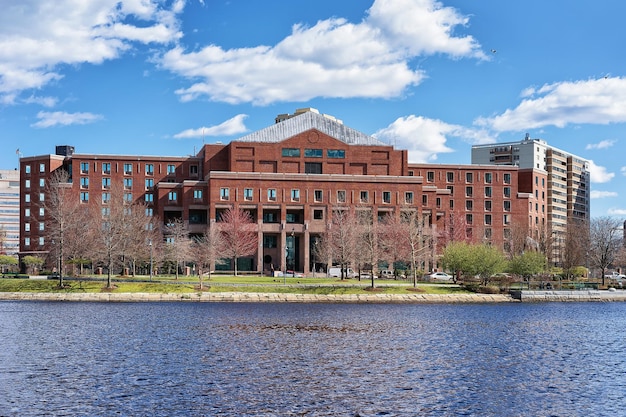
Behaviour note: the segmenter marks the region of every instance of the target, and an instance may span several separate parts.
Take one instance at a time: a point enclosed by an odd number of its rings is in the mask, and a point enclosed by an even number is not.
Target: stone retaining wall
[[[178,301],[201,302],[291,302],[314,303],[491,303],[516,302],[510,295],[473,294],[354,294],[332,295],[318,295],[287,293],[251,293],[233,292],[211,293],[149,293],[32,293],[21,292],[17,293],[0,293],[0,300],[49,301],[116,302],[169,302]]]
[[[594,301],[598,302],[621,301],[626,301],[626,291],[585,290],[575,290],[571,291],[521,291],[521,302],[571,302]]]

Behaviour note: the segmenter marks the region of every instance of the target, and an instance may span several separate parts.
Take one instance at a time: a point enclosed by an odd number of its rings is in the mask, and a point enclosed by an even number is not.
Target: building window
[[[490,214],[486,214],[484,217],[485,224],[487,225],[491,225],[492,223],[492,215]]]
[[[124,174],[127,175],[131,175],[133,171],[133,167],[131,163],[125,163],[124,166]]]
[[[503,191],[504,193],[504,197],[509,198],[510,198],[511,194],[511,190],[510,187],[504,187]]]
[[[40,207],[39,210],[39,216],[42,217],[45,215],[45,209],[42,207]]]
[[[203,191],[200,189],[194,189],[193,192],[193,198],[196,200],[202,200],[203,198]]]
[[[132,188],[132,178],[124,178],[124,188],[128,189]]]
[[[28,189],[32,186],[31,185],[30,180],[26,179],[28,180],[25,180],[25,188]]]
[[[452,172],[447,172],[446,174],[446,178],[447,182],[451,183],[454,182],[454,173]]]
[[[103,177],[105,178],[102,178],[102,188],[105,189],[109,189],[111,184],[111,178],[107,177]]]
[[[487,182],[488,184],[492,183],[492,173],[488,172],[484,174],[484,178],[486,184]]]
[[[511,174],[509,173],[504,173],[503,178],[503,182],[506,184],[510,184],[511,182]]]
[[[149,207],[148,206],[145,210],[145,215],[148,217],[153,217],[153,208]]]
[[[454,200],[452,199],[450,199],[449,203],[449,207],[450,209],[454,209]]]
[[[346,191],[344,190],[338,190],[337,193],[337,202],[340,203],[345,203],[346,201]]]
[[[503,221],[504,225],[506,225],[510,224],[510,215],[508,214],[504,214],[503,217]],[[510,233],[510,231],[509,229],[505,229],[504,231]],[[506,235],[506,233],[504,234]],[[504,236],[506,237],[508,236]]]
[[[263,247],[266,248],[276,248],[277,246],[277,236],[269,235],[264,235],[263,238]]]
[[[45,180],[44,178],[40,178],[39,181],[39,185],[42,189],[45,185]]]
[[[471,172],[467,172],[466,175],[466,182],[469,183],[473,183],[473,173]]]
[[[45,194],[43,193],[39,193],[39,201],[42,202],[45,200]]]
[[[145,196],[145,202],[150,203],[152,203],[154,199],[154,195],[151,193],[146,193]]]
[[[492,229],[490,228],[485,228],[485,238],[487,239],[491,239],[492,235]]]
[[[300,201],[300,190],[298,189],[292,189],[291,192],[291,200],[294,201]]]
[[[190,175],[195,176],[199,175],[198,174],[198,165],[191,165],[189,168]]]
[[[167,173],[168,175],[172,175],[175,174],[176,168],[174,164],[168,164],[167,167]]]
[[[321,190],[314,190],[314,201],[317,202],[322,202],[323,198],[323,191]]]
[[[485,204],[485,211],[492,211],[492,202],[491,200],[487,200],[483,203]]]
[[[80,168],[81,174],[87,174],[89,171],[89,163],[87,162],[81,162],[80,164]]]
[[[80,195],[80,201],[83,203],[87,203],[89,200],[89,193],[87,192],[81,192]]]
[[[133,197],[132,193],[124,193],[124,201],[131,203],[133,201]]]
[[[330,159],[344,159],[345,157],[345,150],[334,150],[331,149],[327,150],[327,157]]]
[[[428,171],[427,174],[427,181],[430,182],[434,182],[435,177],[435,173],[432,171]]]
[[[428,203],[428,196],[424,194],[422,196],[422,205],[426,206]]]
[[[390,204],[391,202],[391,192],[387,191],[383,191],[383,203],[386,204]]]
[[[148,190],[152,189],[154,185],[154,179],[150,178],[146,179],[145,180],[145,188]]]
[[[26,223],[25,222],[24,227],[25,232],[30,232],[30,223]]]
[[[245,188],[244,191],[244,200],[248,201],[252,201],[253,197],[253,189],[251,188]]]
[[[24,199],[26,203],[30,203],[31,199],[30,198],[30,194],[25,194],[24,197]]]
[[[25,172],[26,174],[30,174],[31,172],[31,166],[29,165],[25,165]]]
[[[111,197],[110,193],[106,192],[103,192],[102,195],[102,203],[105,204],[109,203],[111,198]]]
[[[44,237],[39,237],[39,246],[44,246],[45,242],[45,241]]]
[[[466,224],[471,225],[473,222],[473,215],[471,214],[466,214]]]
[[[360,194],[360,202],[363,203],[367,203],[369,199],[368,197],[369,197],[368,191],[361,191]]]
[[[110,207],[104,207],[101,209],[102,217],[106,217],[110,215],[110,211],[111,211]]]
[[[468,186],[466,187],[466,191],[465,193],[466,197],[472,197],[473,195],[473,188],[472,186]]]
[[[154,173],[154,165],[152,164],[146,164],[145,167],[145,173],[148,175],[153,175]]]
[[[315,163],[311,162],[305,162],[305,174],[322,174],[322,163],[316,162]]]
[[[80,187],[84,189],[87,189],[89,186],[89,178],[87,177],[81,177],[80,180]]]
[[[30,209],[31,208],[26,208],[24,212],[25,217],[30,217],[31,212]]]
[[[269,201],[275,201],[277,200],[277,196],[276,189],[268,189],[267,192],[267,197]]]
[[[441,199],[442,198],[438,197],[436,199],[436,208],[441,208]]]
[[[300,149],[298,148],[282,148],[282,156],[285,157],[299,157],[300,155]]]
[[[468,211],[472,211],[473,209],[473,200],[466,200],[466,210]]]
[[[30,246],[30,239],[31,238],[27,237],[24,240],[24,245],[26,246]]]
[[[314,209],[313,212],[313,218],[316,220],[323,220],[324,216],[323,213],[325,212],[321,209]]]
[[[292,223],[297,223],[299,222],[299,218],[298,214],[294,213],[287,213],[286,216],[286,222],[291,224]]]
[[[506,199],[503,203],[504,211],[511,211],[511,201],[507,200]]]
[[[414,196],[413,192],[405,192],[405,203],[408,204],[413,204]]]
[[[486,186],[484,190],[485,192],[485,197],[489,197],[488,198],[492,197],[492,187],[490,186]]]
[[[323,157],[323,150],[321,149],[305,149],[304,154],[305,157],[319,158]]]
[[[102,173],[105,174],[109,175],[111,172],[111,163],[102,163]]]
[[[39,166],[39,172],[41,173],[45,173],[45,165],[44,163],[40,163]]]
[[[220,188],[220,200],[229,200],[229,188]]]
[[[172,191],[168,193],[168,199],[171,203],[172,202],[177,200],[177,193],[176,191]]]

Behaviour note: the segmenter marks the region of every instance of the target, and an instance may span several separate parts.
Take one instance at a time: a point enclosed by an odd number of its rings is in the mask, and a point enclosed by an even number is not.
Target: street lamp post
[[[149,240],[150,254],[150,270],[149,274],[150,278],[150,281],[152,281],[153,273],[153,247],[152,240]]]

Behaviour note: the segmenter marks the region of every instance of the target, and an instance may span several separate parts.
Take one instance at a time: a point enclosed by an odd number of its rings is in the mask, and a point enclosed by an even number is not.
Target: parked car
[[[275,271],[275,276],[278,277],[303,277],[303,275],[304,274],[289,270],[283,273],[283,271]]]
[[[381,270],[379,275],[380,275],[381,278],[387,279],[391,279],[395,278],[393,270],[385,269],[386,270]]]
[[[435,272],[428,275],[429,280],[438,281],[452,281],[454,277],[444,272]]]
[[[328,272],[329,277],[336,277],[341,278],[342,276],[340,267],[331,267]],[[344,272],[343,277],[346,278],[356,278],[357,276],[356,272],[351,268],[346,268],[348,269],[344,269]]]

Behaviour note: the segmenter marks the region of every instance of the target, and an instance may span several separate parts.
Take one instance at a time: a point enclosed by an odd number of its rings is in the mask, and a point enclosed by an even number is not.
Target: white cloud
[[[360,97],[392,98],[402,95],[407,87],[421,83],[426,74],[410,67],[410,60],[420,56],[441,53],[457,58],[465,57],[487,59],[472,36],[453,36],[455,28],[467,24],[468,18],[434,0],[376,0],[363,21],[355,24],[340,18],[325,19],[310,27],[294,24],[291,34],[274,46],[259,46],[226,50],[216,45],[209,45],[197,51],[187,52],[181,47],[173,48],[160,58],[162,67],[188,79],[198,80],[194,85],[176,91],[183,102],[205,97],[211,100],[235,104],[246,102],[263,105],[279,101],[306,101],[316,97],[332,97],[337,98]]]
[[[608,170],[604,167],[596,165],[593,160],[589,160],[589,164],[590,176],[591,182],[596,183],[604,183],[608,182],[614,178],[615,174],[606,171]]]
[[[524,100],[514,109],[507,109],[504,113],[488,118],[481,118],[476,121],[477,125],[487,127],[499,132],[508,131],[521,131],[548,126],[555,126],[561,128],[571,124],[605,124],[626,122],[626,114],[623,110],[626,106],[626,78],[618,77],[607,78],[549,84],[537,89],[533,88],[526,89],[523,93]]]
[[[437,159],[437,154],[453,152],[446,144],[448,137],[459,137],[467,140],[469,138],[471,143],[491,143],[495,141],[482,131],[472,130],[461,126],[449,124],[440,120],[425,118],[421,116],[411,115],[399,118],[387,127],[376,132],[373,136],[383,141],[408,150],[409,163],[431,162]]]
[[[58,99],[54,97],[29,96],[31,97],[29,97],[24,99],[23,102],[27,104],[38,104],[45,107],[54,107],[58,101]]]
[[[598,143],[586,145],[585,149],[587,150],[591,150],[598,149],[598,150],[602,149],[606,149],[612,147],[616,142],[616,140],[603,140]]]
[[[624,166],[620,168],[620,173],[621,171],[622,175],[626,176],[626,166]]]
[[[617,197],[618,193],[617,192],[607,191],[592,190],[589,196],[593,199],[608,198]]]
[[[181,37],[176,16],[185,2],[178,0],[167,10],[159,0],[92,0],[88,1],[70,0],[21,0],[4,2],[0,20],[0,97],[3,102],[15,103],[15,96],[25,90],[40,88],[51,82],[60,80],[62,76],[60,67],[64,64],[77,65],[85,63],[98,64],[106,60],[118,58],[120,54],[132,47],[133,42],[148,43],[169,43]],[[134,21],[137,25],[131,25],[125,21]]]
[[[203,127],[195,129],[188,129],[174,135],[173,137],[178,139],[191,138],[201,138],[207,136],[226,136],[248,132],[243,121],[248,116],[244,114],[240,114],[218,125],[207,127]]]
[[[39,121],[38,121],[30,126],[37,128],[45,128],[60,125],[64,126],[78,124],[89,124],[103,119],[103,115],[81,112],[76,113],[58,112],[44,112],[42,111],[37,114]]]
[[[611,208],[607,210],[607,214],[611,216],[626,216],[626,209],[619,209]]]

